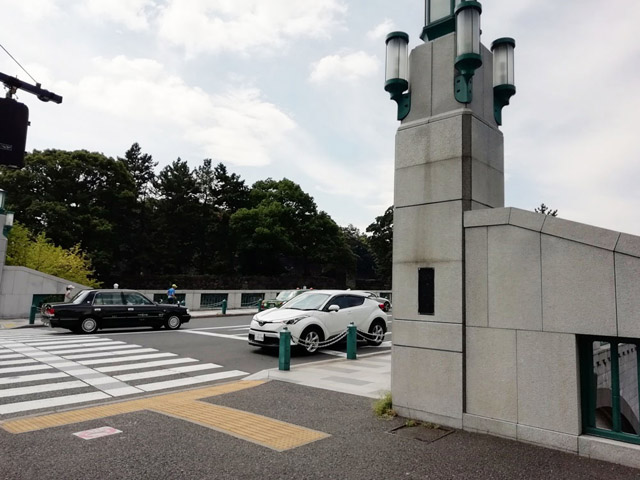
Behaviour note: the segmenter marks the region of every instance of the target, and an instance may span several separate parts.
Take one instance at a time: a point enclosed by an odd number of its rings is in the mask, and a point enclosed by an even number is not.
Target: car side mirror
[[[338,312],[340,308],[338,305],[333,304],[328,307],[328,311],[331,312]]]

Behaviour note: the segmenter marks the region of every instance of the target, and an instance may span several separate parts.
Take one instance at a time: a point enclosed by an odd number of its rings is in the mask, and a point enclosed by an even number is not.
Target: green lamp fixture
[[[454,32],[456,26],[454,9],[456,0],[425,0],[425,17],[423,30],[420,38],[425,41],[433,40],[447,34]]]
[[[391,99],[397,103],[398,107],[398,111],[397,115],[398,121],[404,119],[410,111],[411,101],[409,89],[409,64],[408,49],[409,35],[404,32],[392,32],[386,36],[386,54],[385,77],[385,84],[384,89],[390,93]]]
[[[482,64],[482,59],[480,51],[480,17],[482,10],[480,2],[463,0],[458,3],[455,9],[456,19],[456,31],[457,35],[456,44],[456,52],[455,67],[459,73],[454,80],[454,91],[455,99],[461,103],[470,103],[472,100],[472,80],[475,70],[479,68]]]
[[[505,37],[496,40],[492,43],[491,48],[493,55],[493,81],[494,103],[494,118],[498,125],[502,125],[502,108],[509,104],[510,99],[516,92],[514,76],[514,57],[515,41],[513,38]]]

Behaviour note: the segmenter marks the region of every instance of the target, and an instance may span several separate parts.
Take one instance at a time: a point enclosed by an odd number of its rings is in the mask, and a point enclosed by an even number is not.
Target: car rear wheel
[[[96,320],[90,317],[86,317],[88,318],[83,319],[80,326],[82,333],[91,334],[97,331],[98,327],[98,324]]]
[[[314,353],[318,350],[320,341],[322,340],[322,332],[316,327],[309,327],[304,330],[299,340],[306,353]]]
[[[374,346],[379,346],[383,341],[386,333],[384,325],[381,320],[374,320],[369,329],[369,335],[373,338],[368,338],[367,341],[368,344]]]
[[[179,317],[175,315],[172,315],[167,319],[165,323],[165,327],[170,330],[175,330],[179,329],[181,325],[181,321]]]

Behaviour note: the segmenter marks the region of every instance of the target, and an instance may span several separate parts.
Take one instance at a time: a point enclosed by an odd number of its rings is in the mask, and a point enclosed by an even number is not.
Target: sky
[[[45,103],[23,91],[16,98],[30,107],[30,124],[26,150],[53,148],[69,150],[84,149],[120,158],[135,141],[163,167],[180,157],[195,169],[206,158],[221,162],[250,185],[258,180],[287,178],[299,184],[340,226],[354,225],[363,231],[393,203],[394,145],[397,127],[396,106],[384,90],[385,34],[399,30],[409,33],[411,49],[421,44],[425,2],[417,0],[0,0],[0,43],[42,87],[62,96],[63,104]],[[498,37],[515,37],[515,76],[517,92],[503,112],[505,151],[505,205],[532,211],[542,203],[558,211],[559,217],[640,236],[640,120],[640,42],[636,39],[640,2],[633,0],[562,2],[555,0],[483,1],[481,42],[488,47]],[[1,49],[0,72],[36,83]]]

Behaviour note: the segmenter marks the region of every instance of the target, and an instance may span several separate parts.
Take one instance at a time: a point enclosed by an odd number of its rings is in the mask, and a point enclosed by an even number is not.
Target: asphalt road
[[[252,315],[235,316],[195,318],[177,331],[153,330],[149,328],[101,330],[95,335],[78,335],[63,329],[21,329],[6,331],[0,334],[0,420],[69,408],[89,406],[111,400],[130,399],[156,392],[160,393],[239,380],[262,370],[278,368],[278,349],[251,347],[246,340]],[[292,349],[291,366],[315,362],[346,355],[346,342],[342,342],[312,355]],[[370,351],[374,348],[360,341],[359,352]],[[383,350],[391,347],[376,347]]]

